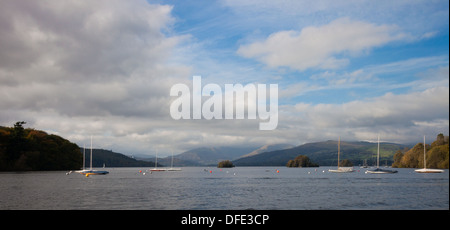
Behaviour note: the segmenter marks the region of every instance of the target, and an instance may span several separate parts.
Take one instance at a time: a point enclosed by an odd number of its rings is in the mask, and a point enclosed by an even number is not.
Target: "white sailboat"
[[[329,169],[329,172],[338,173],[343,173],[354,172],[353,167],[340,167],[339,164],[340,158],[339,160],[340,152],[340,138],[339,136],[338,147],[338,168],[334,170],[333,169]]]
[[[85,146],[83,143],[83,165],[82,170],[76,171],[74,172],[78,173],[83,174],[87,171],[89,171],[85,169]]]
[[[168,171],[181,171],[181,168],[173,168],[173,149],[172,151],[172,156],[171,163],[171,167],[166,170]]]
[[[93,175],[105,175],[109,173],[108,171],[104,171],[94,170],[92,168],[92,158],[93,160],[92,153],[92,135],[91,137],[91,141],[90,158],[90,168],[89,170],[85,169],[85,146],[83,149],[83,170],[77,171],[76,172],[86,176]]]
[[[440,173],[444,172],[444,170],[438,169],[427,169],[426,166],[426,154],[425,135],[424,138],[424,145],[423,143],[424,147],[424,168],[422,169],[416,169],[415,172],[420,173]]]
[[[379,168],[379,163],[380,147],[380,140],[378,135],[378,140],[377,157],[377,168],[373,170],[367,170],[366,173],[377,174],[390,174],[399,172],[397,170],[393,170],[383,169]]]
[[[163,168],[158,168],[157,165],[157,152],[156,150],[155,163],[155,168],[154,168],[149,171],[167,171],[167,169]]]

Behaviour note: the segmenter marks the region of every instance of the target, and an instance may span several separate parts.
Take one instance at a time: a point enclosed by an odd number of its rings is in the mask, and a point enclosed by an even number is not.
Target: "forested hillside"
[[[69,170],[82,168],[82,155],[77,145],[59,136],[47,133],[43,131],[28,128],[26,129],[22,126],[26,122],[16,122],[12,128],[0,126],[0,171],[17,171],[40,170]]]
[[[442,134],[439,134],[434,142],[430,145],[426,145],[426,163],[427,168],[433,168],[442,169],[449,168],[449,137]],[[404,151],[400,150],[395,153],[394,158],[394,162],[392,167],[403,168],[424,168],[424,148],[423,143],[417,143],[414,147],[408,150]]]

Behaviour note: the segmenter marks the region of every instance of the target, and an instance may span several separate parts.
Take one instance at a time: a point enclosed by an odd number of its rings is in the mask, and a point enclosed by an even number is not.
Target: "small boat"
[[[444,171],[445,170],[437,169],[429,169],[425,168],[423,169],[416,169],[415,172],[420,173],[443,173]]]
[[[371,170],[366,171],[366,173],[375,174],[391,174],[399,172],[396,170],[390,170],[386,169],[376,168],[377,169]]]
[[[329,172],[338,173],[343,173],[354,172],[353,167],[340,167],[339,164],[340,147],[340,138],[339,136],[338,147],[338,168],[336,169],[329,169]]]
[[[91,142],[90,159],[90,169],[85,169],[85,148],[83,145],[83,169],[75,172],[77,172],[77,173],[88,176],[91,175],[105,175],[109,173],[108,171],[101,171],[92,169],[92,135],[91,138]]]
[[[377,174],[391,174],[399,172],[397,170],[393,170],[383,169],[379,168],[379,162],[380,148],[380,144],[379,135],[378,137],[378,141],[377,158],[377,168],[373,170],[368,170],[364,173]]]
[[[80,174],[85,175],[105,175],[109,173],[108,171],[92,170],[83,170],[79,172]]]
[[[362,166],[359,167],[361,168],[368,168],[367,161],[368,160],[364,159],[364,162]]]
[[[149,170],[152,172],[153,171],[167,171],[167,169],[163,168],[158,168],[157,165],[157,152],[156,150],[155,163],[155,168]]]
[[[82,170],[74,171],[77,173],[83,174],[84,171],[86,171],[85,166],[85,145],[83,145],[83,165]]]
[[[155,171],[168,171],[166,169],[162,168],[153,168],[155,169],[153,169],[149,170],[154,172]]]
[[[352,168],[354,167],[339,167],[338,169],[332,170],[334,169],[329,169],[329,172],[340,173],[345,173],[352,172],[356,171]]]
[[[424,168],[422,169],[416,169],[415,172],[420,173],[440,173],[444,172],[444,170],[438,169],[427,169],[426,166],[426,154],[425,135],[424,138],[424,145],[423,143],[424,147]]]
[[[172,152],[171,167],[166,170],[169,171],[181,171],[181,168],[173,168],[173,150]]]

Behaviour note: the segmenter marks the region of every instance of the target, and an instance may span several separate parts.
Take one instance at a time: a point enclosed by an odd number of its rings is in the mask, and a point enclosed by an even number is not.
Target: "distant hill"
[[[322,166],[332,166],[337,165],[337,158],[338,142],[330,140],[329,141],[310,143],[287,149],[266,152],[241,158],[233,161],[236,166],[285,166],[288,161],[295,158],[299,155],[304,155],[309,157],[314,162]],[[366,159],[368,164],[374,164],[376,159],[377,147],[377,143],[363,142],[345,142],[341,141],[341,152],[340,159],[349,159],[355,165],[363,164]],[[397,150],[405,148],[405,146],[403,145],[391,143],[380,143],[380,164],[385,165],[383,164],[391,165],[393,161],[393,156]]]
[[[110,150],[98,149],[92,149],[93,161],[92,163],[93,167],[103,167],[104,164],[107,167],[154,167],[155,163],[151,161],[147,161],[139,160],[129,157],[123,154],[114,152]],[[86,148],[85,155],[85,167],[90,167],[90,149]],[[83,148],[80,148],[81,153],[83,153]],[[159,164],[158,162],[158,166],[162,166]]]
[[[51,170],[74,170],[81,169],[83,164],[83,149],[77,145],[57,135],[49,134],[43,131],[30,128],[25,129],[22,125],[26,122],[18,122],[12,127],[6,127],[0,126],[0,171],[28,171]],[[154,162],[144,161],[140,161],[112,151],[100,149],[93,149],[93,167],[102,167],[104,164],[108,167],[155,167]],[[85,168],[90,167],[90,149],[86,149],[85,160]]]
[[[187,163],[188,162],[192,163],[192,166],[197,165],[217,165],[219,161],[228,160],[232,160],[249,153],[255,150],[255,147],[201,147],[203,148],[198,148],[187,151],[177,155],[174,158],[181,160]]]
[[[276,144],[272,145],[265,145],[261,147],[254,147],[250,146],[244,147],[205,147],[193,149],[174,156],[174,165],[179,166],[191,166],[212,165],[216,165],[220,162],[225,160],[229,160],[233,161],[242,157],[256,155],[262,152],[289,148],[294,146],[286,144]],[[160,160],[158,157],[158,162],[167,165],[171,165],[171,157],[167,157]]]
[[[278,150],[288,149],[296,146],[289,144],[274,144],[272,145],[265,145],[249,153],[239,157],[239,158],[243,158],[253,156],[264,152],[268,152]]]
[[[12,128],[0,126],[0,171],[21,171],[44,170],[63,170],[80,169],[82,162],[82,156],[77,145],[57,135],[49,134],[43,131],[29,128],[25,129],[22,125],[27,122],[16,122]]]

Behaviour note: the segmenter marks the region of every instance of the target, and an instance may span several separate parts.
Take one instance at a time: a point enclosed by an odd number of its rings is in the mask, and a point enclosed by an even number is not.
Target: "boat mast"
[[[340,160],[339,155],[340,157],[340,137],[339,135],[338,148],[338,170],[339,168],[339,164]]]
[[[90,156],[90,170],[92,170],[92,134],[91,136],[91,141]]]
[[[156,156],[155,157],[155,170],[157,167],[157,148],[155,151]]]
[[[85,170],[85,144],[83,144],[83,170]]]
[[[424,136],[424,169],[426,169],[426,151],[425,138],[425,134]]]
[[[378,137],[378,142],[377,157],[377,168],[379,168],[379,155],[380,147],[380,143],[379,134]]]
[[[173,167],[173,149],[171,149],[172,153],[171,166],[172,169]]]

